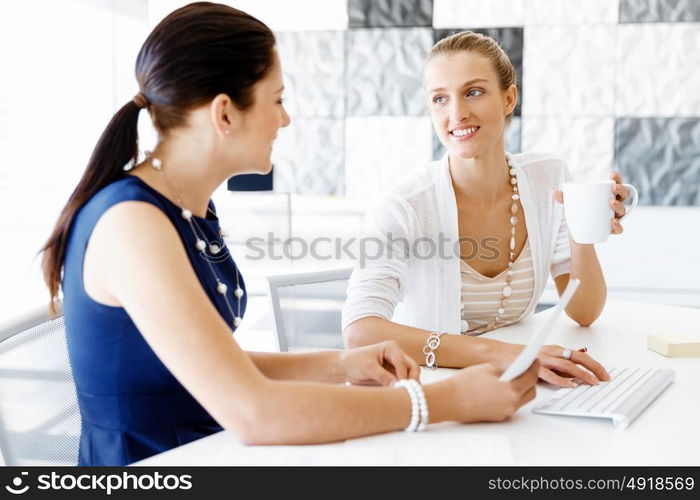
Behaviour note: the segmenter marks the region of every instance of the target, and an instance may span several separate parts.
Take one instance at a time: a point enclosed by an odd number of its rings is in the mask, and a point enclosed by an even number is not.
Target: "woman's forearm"
[[[571,261],[571,275],[562,275],[555,280],[560,295],[568,283],[569,277],[578,278],[581,282],[579,288],[566,309],[567,315],[584,327],[593,323],[603,310],[607,295],[607,290],[602,270],[596,254],[594,245],[579,244],[570,239]]]
[[[408,355],[421,365],[425,365],[425,355],[423,351],[428,337],[427,330],[402,325],[379,317],[365,317],[350,324],[344,331],[346,347],[357,347],[387,340],[395,340]],[[497,349],[504,344],[496,340],[462,335],[442,335],[440,347],[435,351],[437,364],[442,367],[458,368],[495,360],[494,359]]]
[[[268,378],[278,380],[288,380],[309,381],[331,383],[340,383],[345,382],[345,374],[340,362],[341,351],[321,351],[323,352],[288,353],[248,352],[256,367]]]
[[[254,421],[244,433],[236,432],[247,444],[304,444],[323,443],[403,429],[408,425],[411,417],[411,402],[404,388],[354,387],[325,385],[305,382],[286,382],[270,381],[257,399]],[[445,402],[451,399],[440,393],[448,389],[445,381],[423,386],[430,411],[430,423],[456,419]]]

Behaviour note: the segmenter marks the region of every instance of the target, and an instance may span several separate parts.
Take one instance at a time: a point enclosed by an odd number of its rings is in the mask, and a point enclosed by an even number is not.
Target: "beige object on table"
[[[700,334],[696,335],[680,334],[647,334],[647,347],[651,350],[668,357],[700,357]]]

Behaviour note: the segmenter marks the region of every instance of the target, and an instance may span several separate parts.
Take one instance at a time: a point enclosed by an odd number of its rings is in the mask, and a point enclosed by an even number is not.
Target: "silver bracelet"
[[[440,344],[440,337],[446,333],[444,332],[429,332],[426,344],[423,349],[423,353],[425,354],[425,366],[429,368],[434,369],[438,367],[436,360],[436,356],[435,352]]]

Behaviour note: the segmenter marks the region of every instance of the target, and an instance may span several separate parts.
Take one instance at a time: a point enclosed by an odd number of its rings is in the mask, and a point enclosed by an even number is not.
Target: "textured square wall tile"
[[[374,29],[352,30],[347,33],[348,40],[347,57],[347,92],[346,109],[348,115],[368,116],[373,115],[424,115],[426,111],[426,99],[422,84],[422,74],[425,58],[432,44],[432,30],[428,28],[409,28],[405,29]]]
[[[256,17],[265,23],[274,31],[307,31],[344,30],[348,28],[347,5],[347,0],[296,0],[292,1],[286,0],[229,0],[227,3]]]
[[[266,24],[274,31],[289,31],[344,30],[348,28],[347,0],[231,0],[219,2],[243,11],[257,18]],[[190,3],[192,0],[148,0],[148,19],[152,28],[172,11]]]
[[[613,117],[601,118],[566,118],[544,117],[540,118],[522,117],[522,150],[528,152],[540,152],[553,153],[565,161],[576,180],[607,180],[613,164],[614,144],[614,121]]]
[[[277,34],[278,48],[283,70],[285,83],[284,100],[286,108],[292,118],[325,117],[345,117],[345,33],[337,31],[332,32],[286,32]]]
[[[615,116],[700,116],[700,35],[698,24],[631,24],[618,27],[618,37]]]
[[[350,28],[387,27],[417,27],[421,26],[428,27],[432,26],[433,0],[348,0],[348,15]]]
[[[432,150],[431,137],[431,123],[429,117],[353,117],[346,119],[346,154],[345,159],[346,195],[358,198],[371,198],[380,194],[390,185],[411,172],[421,168],[431,161]]]
[[[700,2],[697,0],[620,0],[620,22],[625,23],[662,22],[667,22],[700,21]]]
[[[433,160],[440,159],[446,152],[446,148],[442,144],[438,137],[435,133],[433,128],[432,141],[432,156]]]
[[[523,116],[608,116],[613,114],[614,107],[615,51],[615,26],[594,25],[590,26],[534,27],[525,29],[524,53]]]
[[[513,117],[505,132],[505,150],[512,153],[518,153],[522,151],[521,145],[522,141],[521,137],[522,133],[522,119],[519,117]]]
[[[340,119],[301,118],[293,121],[289,127],[280,130],[273,149],[272,159],[275,170],[274,179],[275,191],[309,195],[343,194],[344,188],[343,161],[344,153],[344,121]]]
[[[619,5],[617,0],[525,0],[525,26],[542,25],[602,24],[616,24],[618,20]]]
[[[635,185],[640,195],[640,204],[655,205],[691,205],[700,206],[700,118],[620,118],[616,119],[615,134],[616,141],[615,162],[616,168],[620,171],[625,181]]]
[[[525,0],[434,0],[433,27],[438,28],[447,28],[455,26],[490,27],[523,26],[525,18]]]
[[[517,117],[513,117],[510,124],[507,128],[505,132],[504,146],[506,151],[513,153],[517,153],[521,152],[521,118]],[[433,159],[438,159],[442,157],[446,151],[446,150],[433,130]]]
[[[435,43],[448,36],[464,30],[467,30],[486,35],[496,40],[508,56],[516,71],[517,79],[518,99],[518,103],[514,112],[514,116],[520,116],[522,107],[523,47],[523,41],[524,37],[522,28],[474,28],[467,27],[463,28],[437,29],[433,33]]]

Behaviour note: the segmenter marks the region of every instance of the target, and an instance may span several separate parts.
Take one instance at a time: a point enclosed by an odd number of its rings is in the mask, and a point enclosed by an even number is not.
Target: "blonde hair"
[[[432,48],[427,57],[427,62],[440,55],[448,55],[463,51],[474,52],[487,58],[492,64],[497,75],[501,89],[505,91],[512,85],[517,85],[517,77],[515,69],[509,58],[500,45],[491,37],[481,34],[468,31],[463,31],[449,36],[438,41]],[[513,111],[507,117],[508,122],[512,119]]]

